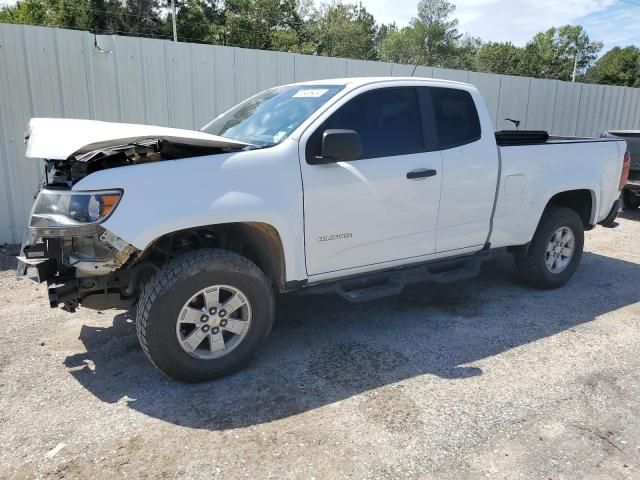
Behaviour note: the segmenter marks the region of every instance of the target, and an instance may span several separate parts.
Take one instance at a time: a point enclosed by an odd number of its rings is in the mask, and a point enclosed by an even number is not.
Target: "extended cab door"
[[[424,130],[420,112],[431,111],[428,98],[421,95],[417,87],[409,86],[387,87],[369,86],[340,102],[319,119],[301,138],[301,164],[304,195],[304,219],[307,274],[313,275],[374,265],[395,260],[431,255],[435,250],[435,236],[441,185],[442,159],[440,153],[433,150],[433,140]],[[354,161],[315,165],[308,160],[321,154],[322,135],[326,129],[348,129],[358,131],[362,145],[362,155]]]
[[[430,90],[439,149],[442,154],[442,187],[436,239],[436,252],[443,252],[472,247],[482,247],[487,240],[495,199],[499,170],[499,159],[491,121],[478,92],[473,88],[461,86],[457,88],[425,87]]]

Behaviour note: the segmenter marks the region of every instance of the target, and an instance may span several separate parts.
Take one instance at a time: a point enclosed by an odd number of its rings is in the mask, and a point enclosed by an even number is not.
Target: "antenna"
[[[509,118],[505,118],[505,120],[511,122],[515,125],[517,131],[518,129],[519,131],[519,126],[521,122],[520,120],[516,120]]]
[[[419,65],[422,59],[422,55],[421,57],[420,55],[414,64],[414,67],[412,72],[410,76],[413,77],[417,68]]]

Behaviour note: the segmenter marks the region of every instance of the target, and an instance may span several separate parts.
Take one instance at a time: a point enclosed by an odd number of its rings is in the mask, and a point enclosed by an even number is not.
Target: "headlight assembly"
[[[122,190],[87,191],[45,190],[40,191],[37,197],[31,213],[29,228],[39,236],[76,236],[93,235],[100,229],[99,224],[106,220],[116,207],[122,195]]]

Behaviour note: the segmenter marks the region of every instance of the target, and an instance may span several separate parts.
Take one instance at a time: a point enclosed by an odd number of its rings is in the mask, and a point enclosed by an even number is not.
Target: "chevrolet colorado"
[[[443,80],[411,78],[353,78],[290,84],[261,92],[214,119],[199,131],[70,119],[31,119],[27,133],[27,157],[45,159],[45,179],[34,203],[17,273],[47,282],[50,305],[73,311],[79,306],[102,309],[137,303],[137,333],[144,352],[157,368],[174,379],[193,382],[224,375],[244,365],[269,333],[274,316],[274,293],[291,291],[334,292],[355,303],[400,292],[406,283],[424,280],[447,282],[476,275],[487,252],[508,248],[523,279],[538,289],[563,286],[576,270],[582,254],[585,230],[600,224],[613,227],[630,162],[624,140],[549,137],[546,132],[493,131],[491,118],[475,86]]]

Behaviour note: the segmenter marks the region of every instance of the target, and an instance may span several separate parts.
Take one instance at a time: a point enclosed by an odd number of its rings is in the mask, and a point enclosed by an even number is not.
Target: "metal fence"
[[[30,117],[66,117],[153,124],[196,129],[224,110],[258,91],[276,85],[299,81],[346,76],[409,76],[415,67],[406,65],[305,55],[119,36],[95,36],[91,33],[42,27],[0,24],[0,243],[20,243],[36,185],[43,171],[38,161],[24,158],[24,129]],[[596,136],[605,128],[640,128],[640,89],[563,82],[420,66],[415,71],[414,76],[441,78],[472,83],[482,92],[497,129],[513,127],[503,119],[508,117],[522,120],[521,129],[546,129],[556,135]]]

